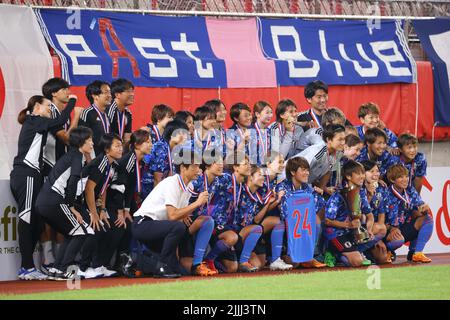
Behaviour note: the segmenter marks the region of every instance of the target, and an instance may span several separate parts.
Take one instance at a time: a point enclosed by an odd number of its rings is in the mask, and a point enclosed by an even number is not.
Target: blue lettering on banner
[[[138,14],[82,10],[77,16],[79,23],[73,24],[72,11],[36,8],[35,12],[46,40],[55,50],[61,60],[63,77],[73,85],[86,85],[99,78],[109,81],[122,77],[130,79],[136,86],[149,87],[227,88],[227,66],[226,61],[217,57],[210,42],[205,17],[164,17]],[[297,19],[264,19],[256,18],[259,34],[249,34],[248,37],[259,37],[262,51],[265,58],[274,62],[278,84],[283,86],[302,85],[319,78],[329,84],[363,84],[399,82],[410,83],[416,81],[416,68],[407,44],[401,21],[383,21],[375,28],[365,21],[309,21]],[[236,64],[230,64],[228,68],[236,68]]]
[[[263,50],[267,58],[275,60],[278,83],[282,85],[304,85],[312,80],[320,79],[330,84],[360,84],[402,82],[410,83],[415,81],[414,76],[416,72],[414,61],[408,48],[402,25],[399,21],[386,21],[380,22],[380,29],[371,28],[367,21],[309,21],[294,19],[258,19],[258,24]]]
[[[136,86],[157,87],[196,87],[209,88],[226,87],[225,63],[214,55],[210,45],[204,18],[188,17],[172,18],[138,14],[103,12],[83,10],[80,15],[80,28],[69,27],[66,21],[71,15],[61,10],[44,9],[35,11],[46,39],[62,59],[63,77],[69,80],[72,85],[86,85],[100,77],[108,82],[120,77],[129,78]],[[114,61],[114,55],[120,56]]]

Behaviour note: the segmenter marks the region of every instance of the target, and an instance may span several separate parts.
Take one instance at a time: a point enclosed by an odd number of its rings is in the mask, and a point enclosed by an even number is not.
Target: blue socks
[[[314,256],[316,256],[322,253],[322,252],[321,248],[319,248],[319,242],[321,238],[322,226],[321,222],[317,223],[316,224],[316,234],[315,241],[314,252]]]
[[[349,261],[347,257],[343,255],[341,255],[340,258],[341,262],[346,266],[348,267],[351,266]]]
[[[194,248],[193,264],[194,266],[200,264],[203,260],[204,255],[214,227],[214,222],[211,217],[207,217],[203,222],[200,228],[196,234],[195,249]]]
[[[363,252],[372,248],[376,243],[382,239],[383,239],[384,236],[376,235],[374,235],[374,239],[370,241],[366,242],[368,243],[358,245],[358,250],[361,252]]]
[[[391,241],[386,243],[386,245],[387,249],[393,252],[397,249],[401,247],[404,243],[404,240],[393,240]]]
[[[239,261],[239,263],[249,262],[248,261],[250,258],[251,254],[257,243],[262,234],[262,227],[260,226],[255,226],[250,232],[245,240],[242,252]]]
[[[415,248],[416,253],[417,252],[422,252],[426,244],[429,240],[432,234],[433,228],[433,220],[428,214],[424,219],[423,223],[420,230],[419,231]],[[409,248],[412,249],[414,248]]]
[[[230,245],[229,247],[223,240],[218,240],[215,245],[205,258],[205,260],[213,260],[217,258],[221,253],[226,251],[230,249]]]
[[[271,234],[272,256],[270,260],[271,263],[280,258],[282,249],[283,239],[285,229],[285,225],[284,222],[280,222],[279,224],[275,225],[271,233]]]

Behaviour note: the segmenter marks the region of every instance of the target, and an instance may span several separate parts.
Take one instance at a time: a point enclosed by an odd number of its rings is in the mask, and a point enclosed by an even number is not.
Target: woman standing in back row
[[[18,226],[19,238],[19,246],[22,258],[21,267],[18,273],[19,279],[30,280],[42,280],[48,278],[34,267],[33,254],[37,242],[43,229],[43,225],[40,218],[36,213],[34,208],[36,199],[43,184],[43,149],[47,139],[47,135],[49,131],[61,126],[69,119],[70,114],[75,106],[76,100],[76,96],[70,94],[68,103],[66,107],[62,112],[60,116],[55,119],[51,119],[51,102],[42,96],[36,95],[30,98],[25,109],[21,110],[18,116],[18,121],[22,126],[18,141],[18,151],[13,164],[13,169],[10,175],[10,185],[11,191],[18,205],[19,213],[19,222]],[[77,117],[82,109],[77,107],[76,112]]]

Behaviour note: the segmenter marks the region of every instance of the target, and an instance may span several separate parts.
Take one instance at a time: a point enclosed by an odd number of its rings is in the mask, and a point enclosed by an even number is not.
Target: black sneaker
[[[49,276],[50,274],[50,270],[55,268],[53,263],[50,264],[42,264],[40,269],[42,273],[43,273]]]
[[[66,274],[67,273],[57,269],[53,269],[51,273],[50,272],[49,277],[48,279],[56,281],[65,281],[69,279],[70,278],[67,278]]]
[[[415,252],[416,251],[409,251],[407,255],[407,261],[412,262],[412,257]]]
[[[182,277],[181,276],[181,274],[173,272],[167,265],[158,263],[158,265],[154,274],[153,275],[154,278],[165,278],[169,279]]]
[[[135,265],[132,259],[128,254],[124,253],[123,252],[120,256],[120,273],[125,276],[130,278],[134,278],[135,276]]]

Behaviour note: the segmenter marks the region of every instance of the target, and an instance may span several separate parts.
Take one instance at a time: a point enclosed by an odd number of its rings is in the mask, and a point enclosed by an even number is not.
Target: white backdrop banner
[[[53,76],[53,66],[50,53],[35,16],[31,8],[0,4],[0,151],[0,179],[9,179],[9,175],[12,168],[13,159],[17,150],[17,140],[21,127],[17,121],[17,116],[20,110],[26,107],[29,98],[34,95],[41,94],[41,87],[44,82]],[[0,188],[0,193],[3,197],[4,190]]]

